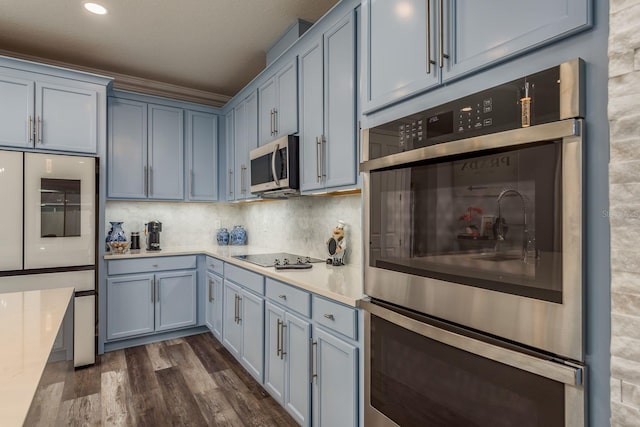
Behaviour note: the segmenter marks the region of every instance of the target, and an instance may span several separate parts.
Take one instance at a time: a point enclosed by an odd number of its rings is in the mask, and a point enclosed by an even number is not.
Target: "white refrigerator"
[[[58,344],[66,346],[67,350],[72,347],[75,367],[95,363],[95,289],[97,192],[96,181],[96,158],[0,150],[0,198],[4,207],[0,211],[0,253],[0,293],[69,286],[75,286],[73,337],[59,337]]]

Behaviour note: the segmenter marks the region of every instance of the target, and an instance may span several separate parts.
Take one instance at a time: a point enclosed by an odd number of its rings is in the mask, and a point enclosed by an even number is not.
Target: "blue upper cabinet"
[[[226,157],[226,172],[225,170],[226,194],[225,199],[231,201],[235,199],[235,183],[234,179],[235,173],[234,174],[235,156],[235,144],[234,140],[235,128],[234,122],[235,114],[235,110],[230,110],[225,116],[225,135]]]
[[[351,11],[324,33],[321,38],[311,40],[302,46],[300,56],[300,68],[299,72],[300,92],[299,97],[301,161],[301,190],[307,191],[348,186],[356,183],[356,90],[356,18],[355,11]]]
[[[233,191],[235,200],[241,200],[255,197],[250,194],[250,164],[249,155],[250,151],[258,146],[258,93],[254,91],[234,108],[234,169],[232,174],[234,185]]]
[[[151,199],[174,200],[182,200],[184,196],[184,155],[183,110],[179,108],[150,104],[148,112],[148,133],[149,143],[148,160],[149,164],[148,169],[148,195]]]
[[[186,123],[187,151],[187,199],[199,201],[215,201],[218,197],[217,191],[218,187],[217,175],[218,171],[218,139],[217,116],[213,114],[193,111],[187,111]]]
[[[34,80],[39,75],[32,73],[17,73],[18,77],[11,75],[3,75],[3,70],[0,66],[0,145],[24,148],[33,148],[45,150],[87,153],[96,153],[98,140],[98,91],[90,85],[49,77],[46,81]]]
[[[362,62],[364,67],[362,99],[365,113],[376,110],[450,80],[587,28],[591,25],[591,0],[542,0],[535,2],[520,0],[498,0],[487,3],[469,0],[364,0],[362,4],[363,19],[362,36],[364,43]]]
[[[297,86],[297,60],[294,59],[276,72],[272,77],[267,80],[258,88],[259,96],[259,143],[263,144],[281,136],[296,133],[298,129]]]

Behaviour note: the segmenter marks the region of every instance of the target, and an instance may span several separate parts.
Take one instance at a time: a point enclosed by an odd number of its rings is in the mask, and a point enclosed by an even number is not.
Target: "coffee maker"
[[[161,251],[160,244],[160,233],[162,230],[162,223],[158,221],[151,221],[147,223],[147,251]]]

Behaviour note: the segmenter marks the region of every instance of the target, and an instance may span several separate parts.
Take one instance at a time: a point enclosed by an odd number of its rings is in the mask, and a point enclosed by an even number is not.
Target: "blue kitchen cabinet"
[[[362,4],[363,20],[362,37],[364,41],[363,58],[363,109],[365,113],[373,111],[451,80],[538,47],[587,28],[591,25],[591,0],[543,0],[536,2],[521,0],[499,0],[488,3],[469,0],[365,0]]]
[[[310,413],[311,393],[309,373],[309,365],[311,329],[310,322],[282,309],[271,302],[266,302],[265,307],[265,387],[277,402],[281,404],[298,423],[303,426],[310,426]]]
[[[242,294],[241,288],[225,279],[224,284],[223,324],[223,343],[228,350],[238,359],[240,359],[242,342],[242,324],[239,320],[240,316],[240,305]]]
[[[258,89],[259,97],[259,143],[264,144],[274,139],[285,135],[297,133],[298,129],[297,86],[297,60],[295,59],[280,69],[270,78],[265,81]]]
[[[206,306],[205,319],[206,325],[216,338],[222,341],[223,333],[222,334],[223,316],[223,279],[218,275],[211,272],[207,272]]]
[[[108,197],[119,198],[146,199],[147,193],[147,103],[110,97],[108,101],[108,139],[107,162],[107,191]]]
[[[149,104],[148,117],[148,135],[149,139],[148,160],[148,168],[149,178],[148,195],[150,199],[175,200],[184,200],[184,149],[183,116],[184,112],[182,109],[161,105]]]
[[[258,144],[258,96],[257,91],[253,91],[251,94],[235,107],[234,112],[234,173],[232,174],[234,178],[234,200],[241,200],[253,198],[250,191],[250,179],[251,175],[249,154],[252,149],[257,148]]]
[[[4,74],[4,69],[0,68],[0,145],[47,150],[86,153],[96,153],[98,137],[98,91],[91,86],[65,79],[50,77],[38,81],[38,74],[26,72],[22,73],[12,70]]]
[[[235,138],[234,140],[235,128],[234,122],[235,114],[235,110],[231,109],[225,116],[225,135],[226,157],[226,163],[227,167],[225,179],[226,185],[226,200],[231,201],[235,199],[235,182],[234,178],[235,156]]]
[[[173,272],[156,273],[155,278],[156,290],[155,329],[157,332],[174,329],[187,327],[195,325],[197,321],[196,294],[197,285],[195,271],[175,271]]]
[[[154,333],[155,303],[154,274],[138,274],[107,278],[107,340],[113,340],[150,333]]]
[[[357,347],[315,326],[313,332],[314,361],[313,372],[313,425],[317,427],[342,426],[356,426],[358,418],[358,351]]]
[[[302,175],[301,190],[307,191],[348,186],[356,184],[356,92],[356,18],[355,11],[351,11],[324,33],[321,39],[313,40],[301,48],[299,77],[300,85],[300,122]]]
[[[182,109],[168,106],[151,104],[129,99],[113,97],[109,99],[107,182],[107,197],[114,198],[175,200],[184,200],[184,146],[183,117],[184,113]]]
[[[264,299],[247,291],[242,290],[240,305],[240,311],[241,313],[240,322],[242,326],[242,348],[240,361],[247,370],[258,382],[263,383],[264,343]]]
[[[217,116],[213,114],[194,111],[186,111],[187,163],[187,200],[198,201],[215,201],[218,197],[217,166],[218,162],[218,139]]]

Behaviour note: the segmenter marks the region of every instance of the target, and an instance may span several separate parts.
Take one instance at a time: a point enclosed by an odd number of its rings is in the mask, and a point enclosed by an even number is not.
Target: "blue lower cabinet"
[[[356,426],[358,419],[358,351],[357,347],[332,335],[315,326],[313,332],[313,395],[313,425],[317,427],[324,426],[329,427]]]
[[[154,290],[154,274],[140,274],[138,275],[129,275],[111,278],[107,279],[107,340],[113,340],[150,333],[154,332],[154,315],[155,311]]]
[[[207,278],[205,319],[206,325],[213,334],[218,340],[222,341],[223,309],[223,278],[215,274],[207,271]]]
[[[107,331],[106,340],[115,340],[194,326],[197,322],[196,293],[197,288],[196,271],[171,271],[160,273],[155,273],[112,276],[107,279]]]
[[[311,327],[309,322],[290,313],[269,302],[265,302],[265,378],[264,385],[267,390],[289,413],[301,426],[310,426],[310,413],[311,391],[309,379],[309,364]]]
[[[257,295],[226,279],[224,283],[223,334],[223,344],[241,363],[245,368],[258,382],[263,383],[264,363],[264,299]]]

